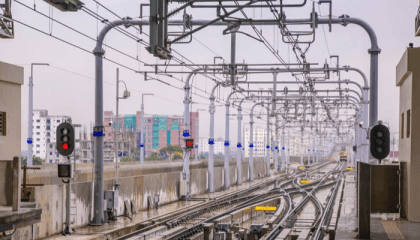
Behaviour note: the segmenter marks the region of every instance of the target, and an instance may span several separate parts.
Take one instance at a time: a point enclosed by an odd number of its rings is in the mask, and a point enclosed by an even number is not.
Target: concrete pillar
[[[20,176],[21,168],[21,162],[20,157],[17,157],[17,156],[13,158],[13,197],[12,210],[14,211],[18,211],[20,210],[21,194],[21,180]]]

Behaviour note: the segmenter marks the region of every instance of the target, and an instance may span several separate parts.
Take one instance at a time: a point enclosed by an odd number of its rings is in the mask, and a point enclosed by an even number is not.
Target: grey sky
[[[52,67],[36,67],[34,73],[34,109],[47,109],[51,115],[71,115],[74,123],[81,123],[89,127],[94,118],[94,56],[17,23],[15,27],[16,37],[12,40],[1,40],[1,50],[0,61],[23,65],[25,69],[25,84],[22,88],[22,150],[26,150],[28,93],[28,78],[30,74],[30,62],[48,62]],[[379,119],[389,123],[392,132],[398,131],[399,90],[395,85],[395,67],[410,41],[419,46],[419,40],[414,38],[414,19],[418,5],[418,0],[392,1],[366,0],[342,0],[333,2],[333,16],[345,14],[365,20],[373,27],[378,37],[379,45],[382,51],[379,57]],[[141,93],[154,93],[155,97],[147,97],[145,107],[146,113],[164,114],[182,114],[183,110],[182,105],[183,93],[179,88],[183,85],[180,81],[162,76],[158,76],[178,89],[154,81],[145,82],[142,75],[120,67],[120,78],[125,81],[133,96],[120,102],[120,114],[133,114],[140,109]],[[346,27],[334,25],[330,34],[326,25],[325,31],[331,55],[340,55],[340,65],[348,65],[362,69],[369,76],[369,56],[367,51],[370,46],[370,41],[364,30],[357,26],[351,25]],[[40,29],[90,51],[94,48],[95,42],[86,38],[55,23],[51,26],[46,18],[13,1],[12,12],[15,19]],[[237,35],[237,61],[251,63],[277,63],[276,58],[260,43],[243,35]],[[226,60],[230,59],[230,35],[222,36],[223,27],[208,27],[193,36]],[[98,25],[100,30],[103,25],[84,12],[64,13],[54,9],[53,17],[96,39]],[[106,38],[106,43],[122,51],[149,63],[163,62],[155,59],[145,50],[143,46],[115,31],[111,31]],[[194,39],[191,44],[173,45],[173,48],[195,63],[211,63],[215,54]],[[117,65],[104,60],[104,109],[115,111],[115,78]],[[316,31],[316,41],[310,48],[306,56],[308,61],[321,64],[329,57],[321,25]],[[100,2],[120,15],[135,17],[139,16],[139,5],[148,1],[120,1],[104,0]],[[148,69],[135,61],[105,47],[106,57],[136,69]],[[308,18],[312,5],[312,1],[305,8],[286,10],[287,18]],[[216,111],[216,129],[215,137],[223,136],[224,124],[224,107],[218,107]],[[208,137],[209,127],[208,111],[200,113],[200,137]],[[211,19],[215,17],[215,10],[187,10],[193,14],[193,19]],[[201,76],[197,76],[194,81],[194,86],[207,92],[211,90],[213,83]],[[193,110],[200,108],[208,109],[208,95],[202,92],[196,92],[206,98],[193,96],[193,101],[206,104],[194,106]],[[272,45],[277,36],[272,26],[262,27],[264,36]],[[279,39],[278,47],[279,53],[285,60],[289,60],[290,48]],[[44,1],[36,0],[36,9],[48,15],[50,9]],[[340,78],[363,82],[358,74],[343,73]],[[111,21],[117,18],[99,6],[98,13]],[[272,80],[272,75],[252,75],[250,80]],[[248,17],[261,18],[260,10],[247,10]],[[87,8],[96,11],[98,7],[92,0],[84,0]],[[232,141],[236,136],[236,121],[232,121]],[[291,80],[290,74],[281,74],[278,80]],[[255,35],[250,27],[241,27],[242,31]],[[321,6],[321,15],[327,15],[327,6]],[[34,1],[21,0],[21,2],[33,7]],[[221,89],[221,95],[226,96],[231,90]],[[272,15],[265,10],[262,15],[267,17]],[[148,36],[138,35],[143,39],[148,42]],[[173,19],[179,19],[183,15],[177,14]],[[128,30],[137,36],[133,28]],[[148,26],[143,29],[148,34]],[[179,79],[187,77],[179,75]],[[247,115],[244,121],[248,122]],[[290,59],[295,63],[295,58]],[[262,121],[259,126],[264,126]],[[244,106],[250,108],[250,104]]]

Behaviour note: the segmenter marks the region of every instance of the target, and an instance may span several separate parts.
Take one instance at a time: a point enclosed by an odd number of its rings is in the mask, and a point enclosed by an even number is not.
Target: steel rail
[[[280,234],[283,229],[292,227],[295,221],[295,217],[303,208],[310,199],[313,194],[320,189],[318,188],[322,186],[325,184],[323,184],[334,171],[330,170],[318,183],[317,185],[311,192],[307,193],[303,193],[306,194],[304,198],[298,203],[296,207],[292,209],[280,223],[266,236],[261,239],[268,240],[273,240]],[[337,164],[340,165],[341,163]]]

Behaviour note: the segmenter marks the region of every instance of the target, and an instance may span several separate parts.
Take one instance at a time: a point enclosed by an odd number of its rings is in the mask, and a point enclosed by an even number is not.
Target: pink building
[[[184,122],[183,116],[173,115],[175,116],[161,115],[144,115],[144,140],[146,157],[153,152],[157,152],[161,149],[169,145],[180,146],[184,144],[183,138]],[[134,131],[136,135],[138,145],[140,145],[141,117],[141,112],[137,110],[136,115],[120,115],[119,119],[120,131],[124,133]],[[114,141],[115,117],[113,111],[104,111],[105,141]],[[198,146],[198,139],[195,139],[196,135],[196,125],[198,122],[199,112],[190,112],[190,135]],[[190,156],[194,156],[195,152],[195,148],[191,153]],[[109,124],[111,120],[114,121],[112,125]]]

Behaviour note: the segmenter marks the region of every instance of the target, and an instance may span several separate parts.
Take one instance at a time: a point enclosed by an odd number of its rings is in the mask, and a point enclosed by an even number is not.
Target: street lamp
[[[198,156],[199,152],[198,150],[199,132],[199,126],[198,121],[199,123],[199,119],[197,116],[196,121],[196,137],[195,135],[196,142],[195,149],[196,147],[195,152],[196,150],[195,155],[195,162],[199,161],[198,160]],[[197,112],[202,111],[207,111],[204,109],[198,109],[196,110]]]
[[[144,104],[144,96],[147,95],[155,95],[150,93],[144,93],[146,94],[142,94],[141,112],[141,126],[140,143],[140,164],[144,164],[145,147],[144,140]]]
[[[124,81],[120,80],[119,79],[119,70],[117,67],[116,88],[116,121],[115,119],[116,126],[116,130],[114,131],[115,153],[115,163],[116,161],[115,168],[115,186],[114,184],[115,196],[114,207],[117,212],[118,206],[118,191],[119,187],[118,178],[118,145],[119,125],[119,99],[126,99],[130,96],[130,92],[127,89],[126,83]],[[125,87],[125,90],[122,97],[119,97],[119,84],[120,82],[124,83]]]
[[[29,96],[28,117],[28,140],[27,138],[28,147],[27,166],[31,168],[33,161],[33,127],[33,66],[39,65],[48,66],[50,65],[47,63],[32,63],[31,66],[31,75],[29,78]]]

